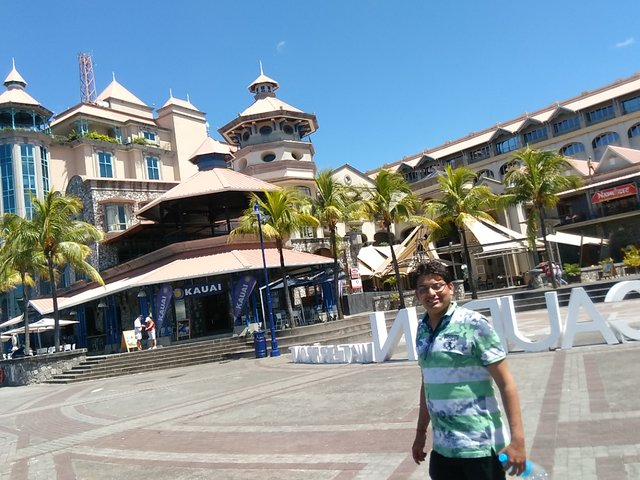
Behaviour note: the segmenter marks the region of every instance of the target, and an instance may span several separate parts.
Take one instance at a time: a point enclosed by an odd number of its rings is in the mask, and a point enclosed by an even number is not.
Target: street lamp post
[[[259,236],[262,256],[267,302],[267,306],[271,338],[271,356],[274,357],[280,356],[280,353],[275,332],[271,295],[270,291],[268,274],[265,253],[262,229],[261,211],[258,202],[256,201],[253,207],[253,212],[256,216],[258,224]],[[285,284],[283,287],[288,288]]]

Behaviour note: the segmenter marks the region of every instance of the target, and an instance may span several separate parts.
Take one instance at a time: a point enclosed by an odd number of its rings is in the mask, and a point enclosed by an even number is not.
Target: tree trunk
[[[25,327],[25,334],[24,349],[25,355],[29,355],[30,351],[30,333],[29,328],[28,305],[29,300],[28,295],[28,286],[26,285],[25,274],[20,273],[23,291],[23,319]]]
[[[52,292],[52,298],[54,317],[54,339],[55,351],[58,352],[60,351],[60,319],[57,298],[56,285],[52,258],[48,256],[47,259],[50,281]]]
[[[551,277],[551,281],[553,289],[557,289],[558,285],[553,267],[550,251],[549,244],[547,240],[546,235],[545,216],[543,206],[538,208],[541,226],[541,229],[546,257],[547,255],[547,263],[548,267]]]
[[[467,268],[469,279],[469,284],[471,291],[471,296],[473,300],[478,298],[476,282],[475,281],[474,272],[469,251],[466,234],[464,226],[458,230],[462,238],[465,256]]]
[[[386,226],[387,233],[388,235],[388,239],[391,251],[392,259],[396,280],[396,286],[398,291],[399,297],[399,309],[406,309],[405,305],[403,292],[402,285],[402,280],[400,275],[399,268],[397,260],[393,246],[393,243],[391,239],[391,235],[390,226]]]
[[[340,299],[339,292],[339,281],[338,258],[337,245],[335,225],[330,228],[330,239],[332,247],[334,264],[333,265],[334,275],[333,284],[334,296],[337,308],[338,316],[339,319],[343,319],[344,316]]]
[[[293,315],[293,311],[290,297],[288,284],[285,265],[282,242],[280,239],[276,240],[276,244],[279,254],[280,259],[281,273],[283,284],[285,299],[285,303],[292,330],[295,329],[295,320]]]

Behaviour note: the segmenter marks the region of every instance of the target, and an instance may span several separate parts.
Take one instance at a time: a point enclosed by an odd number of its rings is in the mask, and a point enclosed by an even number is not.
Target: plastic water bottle
[[[525,469],[521,475],[521,478],[525,478],[528,480],[542,480],[546,479],[549,480],[550,476],[542,466],[527,459],[525,462]],[[508,460],[508,455],[505,453],[501,453],[498,457],[499,461],[504,465]]]

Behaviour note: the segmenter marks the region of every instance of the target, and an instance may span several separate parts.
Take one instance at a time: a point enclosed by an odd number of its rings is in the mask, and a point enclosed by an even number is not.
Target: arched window
[[[559,153],[564,156],[573,156],[580,153],[585,151],[585,147],[582,143],[577,142],[566,145],[560,149]]]
[[[499,170],[501,177],[504,177],[507,172],[513,167],[517,167],[519,165],[518,162],[512,161],[511,161],[502,165]]]
[[[479,171],[477,175],[478,179],[485,178],[495,178],[495,175],[492,170],[487,169]]]
[[[611,144],[615,144],[619,142],[619,135],[615,132],[607,132],[595,138],[592,143],[593,148],[597,148],[604,147]]]
[[[628,137],[630,138],[635,137],[640,135],[640,124],[637,124],[633,126],[628,130]]]

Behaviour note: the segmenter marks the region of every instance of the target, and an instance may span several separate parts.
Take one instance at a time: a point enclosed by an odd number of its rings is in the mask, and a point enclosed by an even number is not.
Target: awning
[[[586,236],[566,233],[564,232],[557,232],[553,234],[548,234],[546,237],[548,241],[556,243],[560,243],[573,246],[579,246],[587,244],[600,245],[604,245],[608,244],[608,240],[595,237]],[[542,241],[542,237],[537,240]]]
[[[54,318],[43,318],[35,322],[29,324],[29,329],[30,333],[37,333],[45,331],[54,329],[55,327]],[[21,334],[25,334],[25,327],[23,326],[2,333],[4,335]],[[80,322],[73,320],[68,320],[60,319],[59,324],[60,326],[64,326],[72,324],[76,324]]]
[[[3,328],[17,324],[22,322],[23,320],[24,315],[22,314],[18,316],[11,319],[0,324],[0,328]]]
[[[529,246],[526,236],[520,233],[498,224],[491,224],[487,222],[470,219],[465,224],[481,246],[482,252],[475,254],[476,258],[522,253],[529,251]]]
[[[187,279],[192,279],[232,273],[263,269],[262,251],[258,249],[248,249],[246,250],[234,250],[216,254],[196,256],[171,260],[161,263],[140,269],[138,274],[134,274],[111,282],[107,282],[105,286],[97,286],[69,296],[58,296],[58,310],[66,309],[123,291],[149,285],[160,284]],[[311,265],[315,266],[333,264],[333,259],[309,253],[285,249],[283,253],[286,267],[291,268]],[[51,298],[32,299],[29,303],[42,315],[53,313],[53,304]],[[267,268],[279,268],[281,263],[277,248],[264,249]]]

